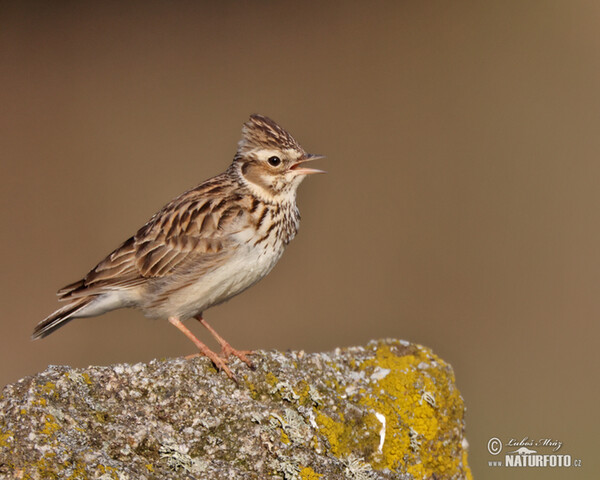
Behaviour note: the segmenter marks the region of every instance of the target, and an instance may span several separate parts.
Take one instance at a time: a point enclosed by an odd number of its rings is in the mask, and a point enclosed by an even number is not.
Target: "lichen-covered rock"
[[[312,355],[302,352],[259,352],[252,358],[258,367],[253,371],[239,361],[231,362],[238,384],[216,371],[206,358],[157,360],[144,364],[75,369],[53,365],[44,372],[5,387],[0,398],[0,478],[47,479],[275,479],[453,479],[472,478],[467,464],[463,401],[455,385],[452,368],[426,348],[403,341],[389,340]]]

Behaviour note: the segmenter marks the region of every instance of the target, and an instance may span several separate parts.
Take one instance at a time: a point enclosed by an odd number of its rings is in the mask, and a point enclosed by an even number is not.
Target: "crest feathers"
[[[278,149],[295,149],[303,153],[302,148],[288,132],[268,117],[254,113],[247,122],[242,126],[242,137],[238,144],[238,155],[244,155],[250,153],[252,150],[269,148]]]

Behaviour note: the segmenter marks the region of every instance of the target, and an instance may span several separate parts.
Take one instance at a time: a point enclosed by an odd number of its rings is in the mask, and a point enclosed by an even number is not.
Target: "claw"
[[[232,355],[235,356],[247,364],[251,369],[255,368],[253,364],[247,357],[247,355],[251,355],[255,352],[247,350],[238,350],[234,348],[223,338],[205,321],[201,315],[195,317],[211,334],[217,341],[221,347],[221,356],[226,359]]]
[[[194,336],[192,332],[186,327],[183,324],[179,319],[175,317],[169,318],[169,322],[175,326],[181,331],[196,345],[200,352],[186,357],[187,359],[202,355],[208,357],[213,363],[217,369],[225,372],[227,376],[237,382],[237,380],[229,368],[225,359],[208,348],[207,346]]]
[[[228,357],[232,356],[232,355],[238,358],[244,362],[253,370],[255,369],[253,362],[247,358],[247,355],[252,355],[256,352],[249,350],[238,350],[233,348],[230,344],[226,342],[222,347],[220,355],[227,361]]]
[[[211,351],[213,353],[213,357],[204,353],[197,353],[188,355],[183,358],[190,359],[198,357],[203,357],[201,356],[207,357],[211,360],[217,370],[225,372],[226,375],[237,383],[239,382],[228,366],[226,360],[218,355]]]

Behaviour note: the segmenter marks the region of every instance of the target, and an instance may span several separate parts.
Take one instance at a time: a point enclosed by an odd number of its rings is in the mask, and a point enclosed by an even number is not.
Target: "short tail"
[[[96,297],[83,297],[67,305],[51,314],[36,326],[32,335],[32,340],[43,338],[50,334],[78,316],[77,313],[86,307]]]

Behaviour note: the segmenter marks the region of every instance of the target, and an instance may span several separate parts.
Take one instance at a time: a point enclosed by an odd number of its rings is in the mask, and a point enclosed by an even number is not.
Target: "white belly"
[[[153,311],[151,316],[158,316],[165,318],[176,316],[182,320],[193,317],[210,307],[223,302],[247,289],[269,273],[282,255],[284,249],[283,244],[276,249],[263,246],[256,247],[246,244],[239,246],[234,255],[228,259],[226,263],[209,273],[202,276],[195,282],[186,287],[173,292],[157,311]]]

